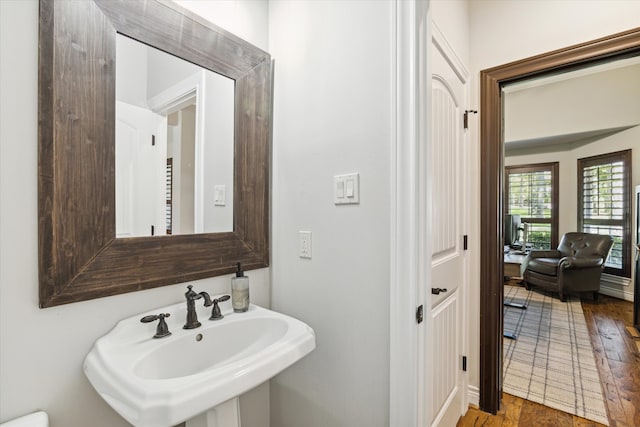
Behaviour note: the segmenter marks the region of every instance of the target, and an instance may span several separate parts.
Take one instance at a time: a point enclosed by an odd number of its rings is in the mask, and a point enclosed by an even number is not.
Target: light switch
[[[336,196],[339,200],[340,199],[344,198],[344,181],[340,179],[336,183]]]
[[[346,180],[346,197],[351,198],[355,197],[354,196],[354,180],[352,177],[348,177]]]
[[[216,185],[214,188],[214,205],[217,206],[225,206],[226,204],[226,186],[224,185]]]
[[[350,174],[338,175],[334,176],[334,204],[338,205],[341,204],[359,204],[359,173],[352,173]]]

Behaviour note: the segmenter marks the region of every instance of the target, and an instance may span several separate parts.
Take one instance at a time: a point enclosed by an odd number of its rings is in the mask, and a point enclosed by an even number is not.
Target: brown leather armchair
[[[533,251],[523,259],[522,269],[525,287],[530,290],[532,286],[539,286],[552,291],[559,292],[561,301],[565,302],[567,293],[592,292],[596,300],[600,286],[600,280],[604,265],[613,244],[612,236],[575,232],[570,232],[563,236],[557,250],[543,251]]]

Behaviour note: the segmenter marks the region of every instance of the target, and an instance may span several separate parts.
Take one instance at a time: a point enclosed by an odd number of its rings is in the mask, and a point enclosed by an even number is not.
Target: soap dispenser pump
[[[232,305],[235,312],[246,312],[249,307],[249,278],[245,276],[240,264],[238,261],[236,276],[231,278]]]

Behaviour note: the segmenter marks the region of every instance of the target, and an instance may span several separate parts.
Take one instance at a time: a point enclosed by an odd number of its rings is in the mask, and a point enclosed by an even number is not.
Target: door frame
[[[147,101],[149,108],[157,114],[167,116],[190,105],[195,105],[196,109],[195,125],[194,166],[194,233],[204,233],[204,156],[206,112],[205,97],[205,91],[207,75],[207,70],[200,70],[158,93]]]
[[[502,392],[503,266],[503,229],[502,225],[503,159],[502,110],[501,89],[504,84],[552,72],[563,71],[594,62],[640,52],[640,27],[627,31],[484,70],[480,72],[480,122],[481,172],[481,210],[480,227],[481,239],[480,264],[480,363],[479,405],[481,410],[494,414],[499,410]]]
[[[426,87],[427,62],[426,57],[429,28],[429,0],[411,1],[392,0],[391,5],[391,19],[394,43],[391,54],[395,61],[392,71],[392,129],[390,153],[391,199],[389,321],[389,426],[423,426],[424,408],[420,397],[424,395],[424,382],[419,380],[424,370],[422,346],[424,339],[425,323],[416,323],[416,308],[424,302],[424,296],[420,286],[420,256],[423,250],[417,238],[425,211],[419,176],[423,166],[422,152],[426,139],[427,120],[426,108],[430,99]]]

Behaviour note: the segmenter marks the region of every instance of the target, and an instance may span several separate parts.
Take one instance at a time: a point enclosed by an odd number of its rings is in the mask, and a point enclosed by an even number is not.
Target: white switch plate
[[[215,185],[214,188],[214,198],[215,196],[214,205],[217,206],[225,206],[226,204],[226,186],[224,185]]]
[[[338,175],[334,176],[334,204],[338,205],[343,204],[359,204],[360,200],[359,193],[359,173],[349,173],[351,174]]]
[[[301,258],[312,259],[312,231],[299,231],[299,257]]]

